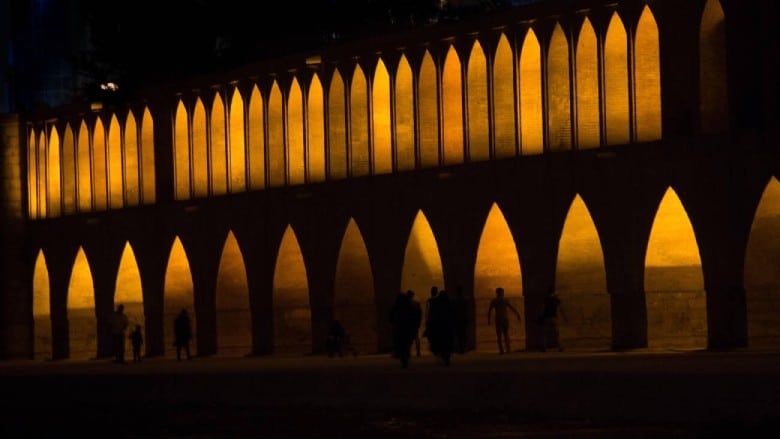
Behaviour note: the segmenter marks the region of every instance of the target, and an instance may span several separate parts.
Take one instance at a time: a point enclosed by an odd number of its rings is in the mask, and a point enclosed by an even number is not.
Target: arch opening
[[[69,358],[82,360],[96,357],[97,352],[97,324],[95,310],[94,287],[90,266],[83,248],[79,248],[72,267],[67,296],[67,310],[69,333]]]
[[[186,309],[190,319],[192,334],[190,342],[190,351],[194,356],[197,352],[197,345],[196,316],[194,304],[194,288],[190,266],[186,252],[178,235],[173,242],[169,256],[165,277],[163,309],[164,343],[165,348],[173,346],[175,337],[174,332],[174,321],[182,309]],[[175,349],[171,348],[168,352],[175,354]]]
[[[216,289],[216,311],[217,347],[219,355],[236,356],[244,356],[252,351],[252,325],[248,283],[245,264],[241,250],[233,232],[229,231],[224,244],[218,270]]]
[[[50,282],[46,259],[42,250],[39,250],[34,266],[33,279],[33,323],[34,327],[33,334],[34,338],[33,353],[33,358],[37,360],[48,360],[52,359],[52,330],[50,306]]]
[[[284,354],[293,354],[310,353],[312,349],[312,339],[311,312],[309,298],[309,291],[306,267],[296,235],[292,227],[288,225],[282,238],[276,260],[273,282],[274,352]]]
[[[128,333],[135,329],[136,325],[140,326],[142,333],[146,334],[145,323],[145,313],[143,299],[142,286],[140,274],[136,258],[131,245],[128,241],[125,245],[119,264],[115,286],[114,301],[114,308],[120,304],[124,305],[124,312],[128,319]],[[127,357],[132,358],[132,347],[130,343],[125,343],[126,353]]]

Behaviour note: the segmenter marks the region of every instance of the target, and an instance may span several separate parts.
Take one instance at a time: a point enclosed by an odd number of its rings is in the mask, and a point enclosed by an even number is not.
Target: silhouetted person
[[[437,294],[436,298],[430,301],[428,329],[428,337],[431,347],[431,351],[442,360],[445,365],[449,365],[452,352],[455,333],[455,318],[451,302],[446,291],[443,290]]]
[[[390,321],[393,328],[394,356],[400,360],[402,368],[407,368],[409,360],[411,345],[414,338],[415,330],[415,313],[410,300],[409,296],[403,293],[399,293],[390,311]]]
[[[520,314],[504,297],[504,289],[499,286],[496,290],[496,297],[491,300],[488,312],[488,326],[491,322],[492,311],[495,309],[495,327],[498,345],[500,354],[511,352],[510,347],[508,310],[511,310],[516,316],[519,322],[521,319]],[[504,344],[501,343],[503,337]]]
[[[328,357],[333,357],[334,355],[343,356],[343,345],[346,335],[345,329],[338,320],[334,320],[331,324],[326,341],[326,346]]]
[[[124,312],[124,305],[119,304],[115,312],[111,316],[109,323],[112,337],[112,347],[116,363],[124,363],[125,343],[125,331],[128,325],[128,319]]]
[[[133,357],[134,362],[141,362],[141,347],[143,343],[143,338],[140,325],[136,325],[134,331],[132,331],[129,337],[131,341]]]
[[[458,286],[452,303],[455,322],[455,326],[456,344],[457,352],[461,354],[465,353],[466,345],[467,331],[469,316],[468,300],[463,295],[462,287]]]
[[[422,335],[430,340],[429,329],[429,319],[431,304],[436,298],[439,292],[437,286],[432,286],[430,290],[430,296],[427,300],[425,306],[424,314],[425,328]]]
[[[413,341],[415,346],[416,352],[416,356],[419,357],[421,356],[420,342],[419,331],[422,321],[423,314],[421,304],[414,299],[415,294],[412,290],[408,290],[406,294],[409,299],[413,314],[413,322],[414,336]]]
[[[566,321],[566,317],[561,306],[561,302],[559,298],[552,288],[544,298],[542,312],[538,322],[542,325],[543,334],[541,351],[545,351],[549,348],[557,348],[563,350],[559,340],[559,334],[557,324],[557,317],[559,313]]]
[[[189,344],[192,334],[189,316],[188,315],[186,309],[182,309],[181,311],[174,321],[174,330],[175,338],[174,345],[176,346],[177,360],[181,361],[181,351],[183,347],[186,353],[187,359],[191,359]]]

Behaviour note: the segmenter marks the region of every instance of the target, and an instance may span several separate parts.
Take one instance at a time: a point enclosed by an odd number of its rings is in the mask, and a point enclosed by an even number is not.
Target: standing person
[[[409,299],[412,312],[413,340],[416,350],[416,356],[419,357],[421,356],[420,342],[419,331],[421,324],[423,315],[422,310],[420,303],[413,299],[415,294],[413,290],[408,290],[406,293]]]
[[[425,306],[424,314],[425,328],[423,333],[423,337],[430,339],[430,334],[429,330],[430,324],[430,310],[434,301],[435,301],[438,295],[439,291],[437,286],[432,286],[430,290],[430,296],[427,300]],[[435,350],[434,352],[431,345],[431,350],[435,355]]]
[[[110,323],[110,327],[112,338],[112,347],[116,363],[123,364],[124,362],[125,340],[125,331],[128,325],[128,319],[124,312],[124,304],[119,304],[115,312],[111,314]]]
[[[133,356],[133,362],[141,362],[141,347],[143,343],[143,338],[140,325],[136,325],[134,331],[132,331],[129,337],[131,341]]]
[[[183,347],[186,353],[187,359],[191,359],[189,344],[192,335],[189,316],[188,315],[186,309],[182,309],[181,311],[174,321],[174,330],[175,338],[174,345],[176,346],[177,360],[181,362],[181,351]]]
[[[442,290],[430,304],[429,317],[428,337],[430,342],[432,352],[443,361],[444,365],[449,365],[452,352],[455,333],[455,319],[452,304],[446,291]]]
[[[458,354],[464,354],[466,347],[467,330],[469,318],[469,312],[468,301],[464,296],[462,286],[459,285],[456,290],[456,294],[453,300],[453,308],[455,320],[455,331],[457,342],[456,346]]]
[[[508,310],[511,310],[516,316],[518,321],[522,321],[520,315],[516,309],[504,298],[504,288],[498,287],[495,292],[497,296],[491,300],[488,312],[488,325],[490,325],[492,312],[495,308],[496,319],[495,317],[495,327],[498,345],[500,354],[511,352],[510,347]],[[503,337],[506,349],[506,351],[502,342]]]
[[[554,290],[551,287],[544,299],[542,312],[539,321],[543,327],[542,347],[541,350],[545,351],[549,348],[558,348],[559,352],[563,350],[559,340],[559,334],[557,324],[557,317],[559,313],[564,320],[568,320],[561,306],[561,302]]]
[[[399,293],[390,311],[390,321],[393,328],[394,356],[400,360],[402,368],[407,368],[410,355],[411,344],[414,338],[415,329],[414,328],[414,312],[408,295],[403,293]]]

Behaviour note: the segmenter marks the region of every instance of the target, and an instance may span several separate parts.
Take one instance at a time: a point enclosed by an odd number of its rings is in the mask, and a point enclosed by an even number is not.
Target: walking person
[[[519,323],[521,320],[520,314],[504,297],[504,288],[498,287],[495,292],[497,296],[491,300],[488,312],[488,325],[490,325],[493,310],[495,309],[496,318],[495,319],[495,327],[499,352],[501,354],[507,353],[511,352],[510,347],[508,310],[511,310],[516,316]],[[502,345],[502,337],[504,341]]]
[[[556,348],[560,351],[564,350],[560,343],[557,321],[557,316],[560,314],[563,319],[568,320],[562,308],[560,299],[551,287],[544,299],[542,312],[539,318],[539,322],[542,326],[542,345],[541,350],[545,351],[549,348]]]
[[[421,324],[423,315],[422,310],[420,303],[413,299],[415,294],[413,290],[408,290],[406,293],[409,299],[412,310],[413,341],[416,352],[416,356],[421,357],[420,340],[419,331]]]
[[[449,299],[447,291],[443,290],[438,293],[436,298],[430,302],[429,316],[428,337],[432,352],[441,359],[444,365],[449,366],[452,352],[453,352],[453,343],[455,335],[455,320],[451,301]]]
[[[112,314],[109,322],[112,339],[112,347],[114,355],[114,361],[120,364],[124,364],[125,342],[125,331],[128,325],[128,319],[124,312],[124,304],[119,304],[115,312]]]
[[[137,363],[141,361],[141,347],[143,343],[143,338],[140,325],[136,325],[134,331],[132,331],[129,337],[131,341],[133,357],[133,362]]]
[[[174,321],[174,332],[175,338],[174,345],[176,346],[177,360],[181,362],[181,352],[183,348],[186,354],[187,360],[191,359],[189,344],[192,336],[192,332],[189,317],[186,309],[182,309],[181,311]]]

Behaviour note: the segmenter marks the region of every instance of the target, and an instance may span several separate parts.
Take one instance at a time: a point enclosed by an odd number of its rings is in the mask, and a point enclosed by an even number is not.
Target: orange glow
[[[128,333],[135,329],[135,325],[140,325],[145,334],[145,313],[143,301],[142,286],[140,274],[135,256],[131,246],[128,241],[125,246],[121,257],[116,279],[114,297],[114,310],[118,304],[124,305],[124,311],[128,319]],[[126,342],[126,354],[132,355],[131,344]]]
[[[174,149],[175,161],[174,165],[175,177],[175,194],[177,200],[189,199],[191,195],[190,188],[190,155],[188,129],[188,118],[187,111],[180,99],[175,113],[174,126]]]
[[[109,125],[107,150],[109,201],[110,208],[117,209],[123,207],[123,194],[124,190],[123,175],[123,163],[121,139],[121,134],[119,124],[116,115],[112,115]]]
[[[420,69],[418,83],[418,103],[419,125],[420,164],[422,168],[427,168],[434,167],[439,165],[439,122],[437,98],[437,91],[436,68],[430,53],[426,50]]]
[[[376,313],[374,298],[374,283],[369,256],[361,233],[354,219],[350,219],[344,234],[338,258],[334,290],[334,301],[335,317],[341,323],[351,336],[351,342],[362,352],[373,352],[376,348],[376,321],[373,317]]]
[[[230,230],[224,244],[218,272],[216,288],[216,310],[217,344],[219,355],[245,355],[252,351],[252,327],[247,276],[242,254],[234,234]]]
[[[28,198],[29,214],[30,218],[38,218],[38,198],[37,155],[36,137],[34,130],[30,130],[28,141]]]
[[[493,68],[493,93],[495,114],[494,119],[495,141],[495,158],[513,157],[516,153],[516,114],[513,59],[512,50],[506,37],[503,33],[499,40],[495,56]]]
[[[722,133],[728,129],[728,105],[726,41],[724,12],[718,0],[707,0],[701,20],[699,45],[700,51],[699,71],[700,79],[700,98],[701,126],[702,132],[709,134]]]
[[[397,69],[395,81],[395,117],[396,139],[396,166],[398,171],[406,171],[415,169],[416,160],[414,142],[415,144],[414,123],[414,95],[412,85],[412,70],[405,56],[406,55],[402,55]]]
[[[275,267],[273,283],[274,329],[274,352],[279,353],[303,353],[311,351],[311,312],[309,304],[309,292],[306,268],[297,238],[291,226],[288,225],[281,241]]]
[[[375,174],[386,174],[392,172],[392,165],[393,161],[391,140],[390,83],[389,73],[381,59],[377,63],[372,86],[372,99],[373,103],[372,110],[373,138],[373,169]]]
[[[75,139],[70,124],[66,124],[64,131],[62,146],[63,205],[63,211],[65,215],[76,213],[77,188],[76,183],[76,162]]]
[[[97,326],[96,321],[93,280],[90,267],[83,249],[79,248],[72,269],[67,296],[67,309],[69,329],[70,359],[87,359],[95,356],[97,351],[96,340]]]
[[[300,86],[296,78],[293,79],[288,98],[287,112],[288,154],[289,183],[292,185],[304,184],[306,172],[305,168],[304,145],[303,104],[303,98]]]
[[[635,39],[635,69],[636,109],[636,132],[638,141],[647,141],[660,140],[662,131],[661,110],[661,89],[659,43],[658,28],[650,8],[646,4],[638,24]]]
[[[478,40],[474,42],[468,62],[468,110],[469,144],[468,148],[470,161],[484,161],[490,158],[489,144],[488,117],[489,112],[488,103],[487,65],[484,52]]]
[[[35,360],[51,359],[52,355],[52,334],[50,310],[50,283],[46,261],[42,250],[39,250],[38,255],[36,259],[33,278],[33,301],[34,349],[34,356]]]
[[[356,65],[352,80],[350,98],[350,168],[351,176],[357,177],[369,175],[370,169],[369,144],[368,125],[368,94],[366,78],[360,66]]]
[[[780,274],[775,265],[780,256],[780,239],[777,232],[780,228],[780,182],[773,176],[766,186],[755,213],[746,250],[744,276],[747,304],[749,346],[754,347],[776,347],[780,345],[780,316],[776,311],[780,305]]]
[[[261,95],[257,86],[254,86],[251,93],[248,109],[248,149],[249,175],[249,185],[251,190],[263,189],[265,186],[265,149],[264,126],[264,117],[263,100]]]
[[[222,195],[227,193],[228,187],[228,162],[226,140],[226,126],[225,107],[220,93],[217,93],[212,104],[210,122],[210,152],[209,163],[211,182],[211,193],[214,195]]]
[[[418,211],[411,229],[405,251],[401,282],[401,291],[413,290],[421,302],[427,300],[431,286],[436,286],[441,290],[444,286],[444,282],[440,255],[435,237],[428,221],[422,211]]]
[[[92,187],[91,164],[88,129],[86,123],[82,120],[79,130],[77,148],[77,175],[78,197],[78,203],[79,211],[84,212],[90,211],[92,206]]]
[[[209,192],[208,177],[209,179],[208,166],[208,147],[206,127],[206,116],[205,107],[200,97],[198,97],[193,111],[191,132],[192,148],[191,162],[193,195],[195,197],[206,197]]]
[[[576,59],[577,79],[577,91],[576,95],[577,109],[577,125],[578,149],[588,149],[600,147],[600,125],[598,65],[597,52],[597,39],[593,28],[589,20],[585,18],[580,31],[577,47]]]
[[[47,157],[46,133],[42,130],[38,135],[37,152],[37,175],[36,182],[37,186],[38,214],[39,218],[44,218],[48,215],[47,208],[47,184],[48,176],[46,163]]]
[[[101,119],[97,118],[93,133],[92,152],[94,209],[98,211],[106,210],[108,206],[108,178],[106,142],[105,130]]]
[[[325,141],[324,110],[323,91],[319,77],[315,74],[312,79],[310,87],[308,91],[308,103],[307,101],[308,119],[307,131],[308,139],[308,169],[310,182],[325,182]]]
[[[268,121],[267,125],[268,133],[268,157],[269,187],[275,187],[285,186],[285,155],[282,96],[278,83],[274,80],[269,97],[268,110]]]
[[[150,112],[147,106],[144,110],[141,128],[141,146],[140,146],[142,167],[140,171],[140,176],[142,180],[143,196],[143,200],[144,204],[152,204],[156,201],[155,164],[154,141],[154,133],[153,120]]]
[[[523,44],[520,59],[519,85],[520,93],[521,150],[523,155],[541,154],[543,150],[543,137],[541,71],[541,55],[539,42],[533,29],[529,29]]]
[[[614,12],[607,32],[604,50],[605,85],[606,137],[606,143],[610,145],[625,144],[630,142],[628,96],[627,38],[624,25],[617,12]]]
[[[329,147],[329,175],[331,179],[343,179],[347,177],[346,124],[345,90],[343,81],[338,69],[335,69],[330,86],[328,107]]]
[[[477,350],[497,352],[495,328],[487,325],[487,314],[490,302],[495,296],[495,289],[502,286],[505,290],[505,296],[522,316],[524,312],[524,307],[521,270],[520,262],[514,239],[504,216],[498,205],[494,203],[487,216],[479,242],[474,270],[475,325],[477,332]],[[516,348],[524,345],[525,333],[524,323],[510,320],[510,339]]]
[[[137,206],[140,201],[139,175],[141,171],[139,156],[138,137],[136,122],[132,112],[129,111],[125,122],[124,139],[124,162],[125,192],[126,202],[128,206]]]
[[[246,191],[246,164],[244,118],[244,103],[242,97],[238,88],[234,88],[233,95],[230,103],[229,124],[229,135],[230,145],[229,150],[230,192],[235,193]]]
[[[678,346],[705,347],[707,334],[705,292],[699,252],[694,231],[683,205],[673,189],[669,187],[659,206],[650,235],[646,254],[644,283],[646,295],[648,322],[648,342],[650,346]]]
[[[464,154],[463,135],[463,107],[461,63],[452,44],[445,59],[442,80],[442,111],[443,115],[442,124],[443,139],[442,160],[444,165],[463,163]]]
[[[569,62],[569,46],[560,24],[556,24],[551,40],[547,56],[548,72],[548,100],[549,150],[555,151],[571,150],[572,139],[571,124],[571,112]]]
[[[61,215],[61,184],[60,139],[55,127],[52,128],[49,134],[48,153],[47,170],[48,180],[47,185],[48,217],[57,217]]]
[[[194,310],[194,299],[193,284],[189,262],[184,248],[179,238],[176,237],[172,246],[167,265],[164,287],[163,315],[164,319],[164,347],[173,346],[174,337],[173,324],[176,317],[182,309],[187,309],[193,333],[193,339],[190,345],[191,353],[195,353],[197,349],[196,336],[196,316]]]

